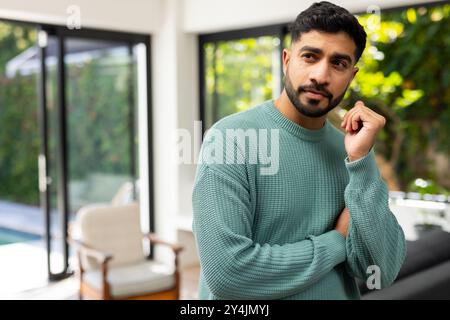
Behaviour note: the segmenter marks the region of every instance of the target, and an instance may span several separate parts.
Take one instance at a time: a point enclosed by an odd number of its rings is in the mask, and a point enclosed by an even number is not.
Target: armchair
[[[74,236],[73,231],[69,234],[69,242],[76,250],[79,263],[79,274],[80,280],[79,297],[81,300],[85,296],[96,299],[179,299],[180,283],[178,256],[183,247],[159,239],[153,234],[142,234],[140,228],[139,207],[137,203],[122,205],[88,205],[79,210],[75,223],[79,236]],[[146,259],[143,248],[143,239],[148,239],[152,244],[169,247],[175,256],[173,266],[166,266],[155,261]]]

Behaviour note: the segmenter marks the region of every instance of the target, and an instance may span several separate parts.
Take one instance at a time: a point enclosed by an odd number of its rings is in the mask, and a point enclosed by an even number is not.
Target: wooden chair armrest
[[[171,243],[167,241],[163,240],[159,238],[153,233],[146,233],[148,234],[144,234],[144,237],[148,239],[149,239],[150,242],[154,244],[158,244],[167,246],[171,248],[175,254],[177,254],[184,249],[183,247],[177,244]]]
[[[68,238],[68,242],[74,246],[78,251],[96,259],[99,263],[103,264],[107,264],[113,257],[112,255],[101,251],[88,245],[80,240],[75,239],[71,238]]]

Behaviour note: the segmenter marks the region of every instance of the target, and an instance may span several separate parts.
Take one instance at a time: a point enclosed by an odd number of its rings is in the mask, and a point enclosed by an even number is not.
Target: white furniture
[[[450,208],[449,204],[442,202],[429,201],[410,199],[389,199],[389,206],[391,210],[396,217],[405,234],[406,240],[417,240],[418,236],[414,226],[417,224],[426,223],[441,226],[444,231],[450,232]]]
[[[163,241],[150,234],[145,235],[140,231],[139,206],[136,202],[128,204],[115,205],[109,204],[96,204],[86,206],[80,209],[74,223],[70,240],[77,250],[79,262],[80,276],[80,300],[85,295],[99,299],[179,299],[179,283],[178,254],[182,250],[180,246]],[[152,244],[169,246],[173,250],[175,263],[171,266],[166,266],[146,258],[144,254],[143,241],[146,237]]]

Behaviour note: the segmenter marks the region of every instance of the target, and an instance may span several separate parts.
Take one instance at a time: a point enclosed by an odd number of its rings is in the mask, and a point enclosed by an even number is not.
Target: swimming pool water
[[[38,235],[27,233],[20,231],[4,228],[0,227],[0,245],[10,244],[12,243],[28,241],[39,240],[41,237]]]

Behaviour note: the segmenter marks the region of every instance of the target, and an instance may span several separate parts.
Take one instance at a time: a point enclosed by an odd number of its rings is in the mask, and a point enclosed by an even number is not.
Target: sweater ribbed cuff
[[[344,237],[336,230],[331,231],[327,232],[318,236],[309,236],[309,237],[327,253],[328,261],[332,266],[335,266],[342,262],[346,261],[346,245]]]
[[[364,157],[354,161],[349,161],[348,156],[345,160],[345,164],[349,174],[349,189],[359,189],[364,188],[368,185],[374,181],[379,180],[380,176],[379,170],[376,163],[373,148],[372,150]]]

